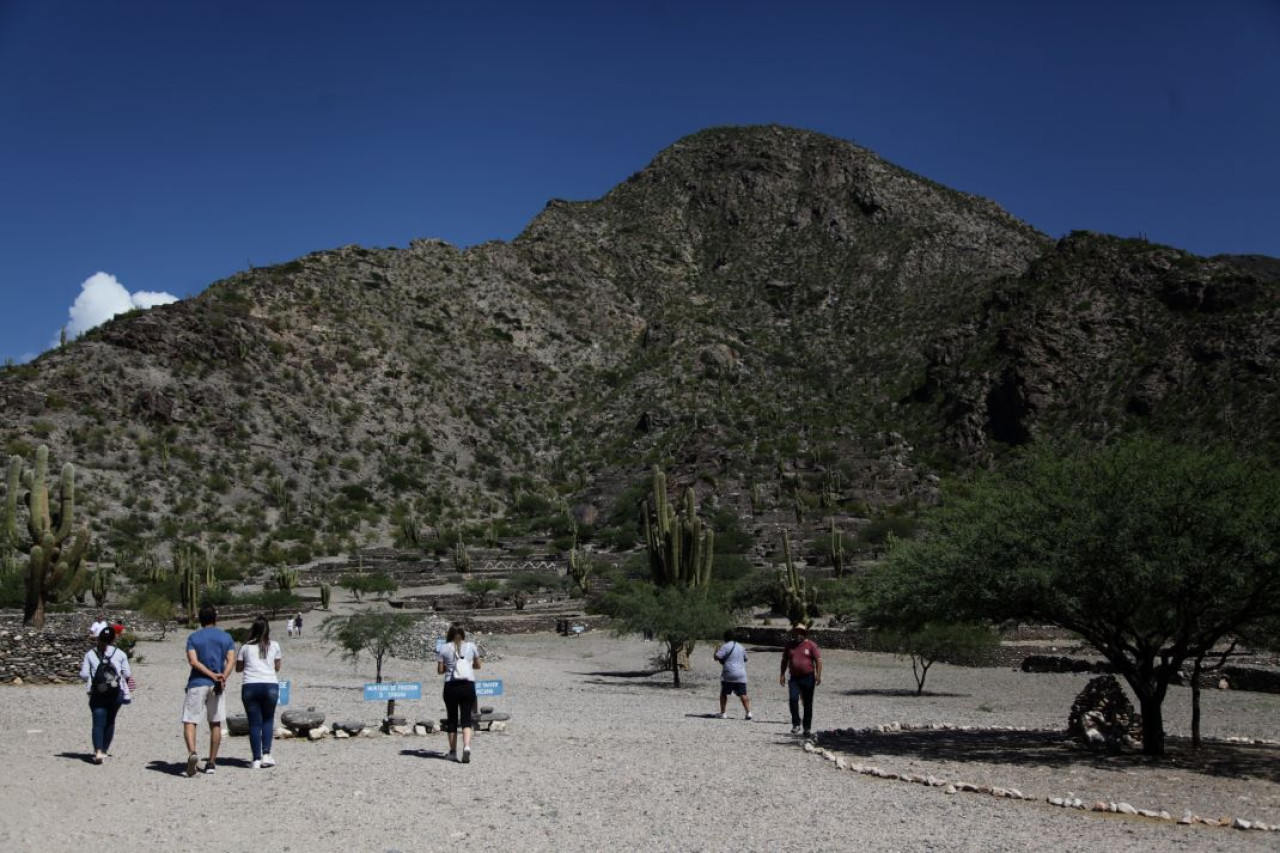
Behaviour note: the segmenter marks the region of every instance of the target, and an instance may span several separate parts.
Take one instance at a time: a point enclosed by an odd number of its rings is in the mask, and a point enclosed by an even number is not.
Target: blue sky
[[[597,198],[679,137],[711,125],[780,122],[850,139],[939,182],[988,197],[1054,237],[1081,228],[1149,238],[1203,253],[1280,253],[1280,2],[1273,0],[1031,3],[1003,2],[483,2],[276,0],[0,0],[0,358],[22,359],[49,346],[90,277],[105,272],[112,304],[150,304],[150,293],[189,296],[233,272],[340,245],[403,246],[416,237],[439,237],[461,245],[512,237],[552,198]]]

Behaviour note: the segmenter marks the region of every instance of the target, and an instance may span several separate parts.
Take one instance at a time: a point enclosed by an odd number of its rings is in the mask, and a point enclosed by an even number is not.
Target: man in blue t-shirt
[[[196,738],[199,721],[203,715],[210,725],[210,752],[204,768],[207,774],[214,774],[221,740],[221,725],[226,716],[224,688],[234,669],[236,655],[235,642],[229,634],[216,626],[217,612],[213,606],[206,604],[199,610],[199,620],[202,627],[187,638],[186,655],[191,668],[187,684],[182,718],[185,742],[188,752],[186,770],[187,776],[194,776],[198,768],[198,756],[196,750]]]

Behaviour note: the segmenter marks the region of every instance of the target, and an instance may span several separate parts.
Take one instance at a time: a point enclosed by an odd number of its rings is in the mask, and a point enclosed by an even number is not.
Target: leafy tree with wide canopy
[[[1025,619],[1048,622],[1076,632],[1105,656],[1135,692],[1143,718],[1143,753],[1160,756],[1166,747],[1161,707],[1169,685],[1184,663],[1205,655],[1224,638],[1274,618],[1280,611],[1280,478],[1270,465],[1218,448],[1198,450],[1137,435],[1108,445],[1033,446],[1001,470],[948,486],[941,506],[928,518],[924,538],[898,543],[863,586],[868,608],[881,623],[895,623],[905,630],[937,621]]]

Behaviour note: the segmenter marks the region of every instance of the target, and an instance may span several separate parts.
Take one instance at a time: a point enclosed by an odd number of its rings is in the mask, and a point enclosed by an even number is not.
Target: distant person
[[[475,688],[475,670],[481,669],[482,661],[475,643],[465,641],[465,632],[459,625],[453,625],[448,630],[445,643],[440,649],[437,661],[437,673],[445,676],[443,695],[446,708],[446,729],[449,741],[450,757],[463,763],[470,763],[473,728],[473,712],[477,703]],[[461,727],[463,741],[461,757],[457,750],[457,734]]]
[[[274,767],[276,763],[271,752],[275,714],[279,696],[279,673],[282,658],[280,645],[270,639],[269,623],[263,615],[254,620],[249,633],[237,656],[235,670],[243,674],[241,698],[248,718],[253,769]]]
[[[131,672],[127,655],[113,645],[116,635],[114,629],[108,626],[100,630],[95,647],[85,653],[79,676],[86,682],[92,721],[93,764],[101,764],[109,752],[114,735],[116,718],[120,707],[128,701],[129,693],[128,682]]]
[[[91,640],[96,643],[103,630],[111,625],[104,615],[99,613],[94,622],[89,626],[88,633]]]
[[[302,636],[303,622],[303,616],[299,611],[294,618],[294,624],[296,636],[300,637]]]
[[[804,624],[798,623],[792,627],[782,655],[779,683],[786,686],[788,673],[790,675],[789,694],[789,706],[792,724],[791,734],[802,734],[806,738],[811,735],[814,689],[821,684],[822,667],[819,647],[807,636],[808,630]],[[803,720],[799,709],[803,703]]]
[[[293,617],[288,617],[286,621],[286,630],[288,638],[293,638],[295,633],[295,625]]]
[[[744,709],[746,720],[753,720],[747,689],[747,674],[746,670],[747,654],[745,648],[737,641],[733,630],[727,630],[724,634],[724,644],[714,652],[714,659],[722,665],[721,682],[721,689],[719,698],[720,718],[726,718],[727,697],[731,694],[739,696]]]
[[[236,664],[235,642],[227,632],[217,627],[217,611],[213,606],[205,604],[199,611],[199,620],[202,627],[187,638],[186,655],[191,668],[188,680],[182,718],[185,743],[188,751],[186,775],[195,776],[199,764],[196,749],[196,734],[201,717],[207,719],[210,730],[210,750],[204,769],[206,774],[214,774],[222,735],[222,723],[226,717],[224,688]]]

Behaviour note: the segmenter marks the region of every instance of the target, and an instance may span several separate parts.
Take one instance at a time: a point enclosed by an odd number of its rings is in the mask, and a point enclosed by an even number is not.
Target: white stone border
[[[849,762],[846,758],[807,739],[803,745],[804,752],[820,756],[840,770],[845,770],[872,777],[944,789],[945,794],[974,793],[1005,799],[1038,802],[1040,797],[1027,795],[1014,788],[949,781],[932,775],[890,772],[878,767]],[[1177,820],[1166,810],[1139,809],[1125,802],[1095,801],[1087,804],[1071,792],[1065,797],[1046,797],[1043,801],[1052,806],[1099,813],[1114,813],[1183,825],[1202,825],[1208,827],[1228,827],[1240,830],[1280,832],[1280,826],[1236,817],[1204,818],[1187,811]],[[829,735],[842,737],[931,730],[977,732],[1029,732],[1046,730],[1029,727],[998,726],[992,727],[946,724],[909,724],[894,723],[857,729],[841,729],[830,731]],[[1257,745],[1280,745],[1278,741],[1243,737],[1221,738],[1211,742]]]

